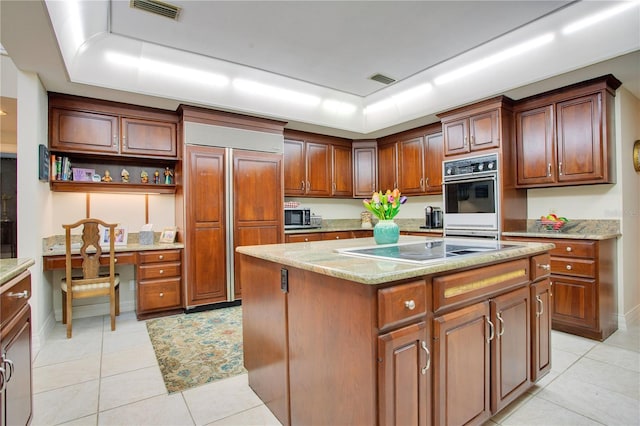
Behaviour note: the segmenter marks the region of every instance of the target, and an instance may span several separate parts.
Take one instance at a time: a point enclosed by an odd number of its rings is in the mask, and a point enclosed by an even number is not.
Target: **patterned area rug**
[[[243,365],[242,336],[242,306],[230,307],[195,313],[183,314],[148,320],[147,327],[164,380],[168,393],[179,392],[190,388],[246,372]]]

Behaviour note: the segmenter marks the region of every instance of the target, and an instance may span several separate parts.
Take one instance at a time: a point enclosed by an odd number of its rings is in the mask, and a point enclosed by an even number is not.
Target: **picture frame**
[[[115,237],[114,246],[126,246],[128,241],[128,232],[126,226],[118,225],[114,231]],[[100,246],[108,246],[110,243],[110,239],[109,228],[104,227],[100,226]]]
[[[165,227],[162,232],[159,241],[161,243],[174,243],[176,238],[176,227]]]

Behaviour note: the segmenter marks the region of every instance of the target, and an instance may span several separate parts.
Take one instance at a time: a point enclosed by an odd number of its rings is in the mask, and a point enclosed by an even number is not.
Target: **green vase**
[[[378,244],[390,244],[397,243],[399,239],[399,226],[392,220],[379,220],[374,227],[373,231],[375,242]]]

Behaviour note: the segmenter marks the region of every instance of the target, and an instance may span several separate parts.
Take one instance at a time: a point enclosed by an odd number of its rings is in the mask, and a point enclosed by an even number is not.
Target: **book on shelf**
[[[72,180],[71,163],[68,157],[64,156],[51,155],[51,179],[54,180],[63,181]]]

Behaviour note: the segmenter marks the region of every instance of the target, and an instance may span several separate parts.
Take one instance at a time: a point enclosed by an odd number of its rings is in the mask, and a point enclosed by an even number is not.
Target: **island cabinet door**
[[[431,361],[429,349],[429,334],[425,322],[420,322],[385,334],[378,337],[378,362],[379,422],[380,426],[389,425],[418,425],[425,426],[431,424],[430,417],[431,411],[429,405],[431,398],[430,393],[430,367]]]
[[[491,348],[492,374],[491,408],[493,413],[497,412],[527,390],[530,386],[530,287],[523,287],[497,297],[491,300],[491,307],[492,321],[495,326],[495,332]]]
[[[490,339],[494,334],[494,326],[490,320],[489,301],[484,301],[434,318],[433,347],[433,424],[438,425],[480,425],[490,417]]]

